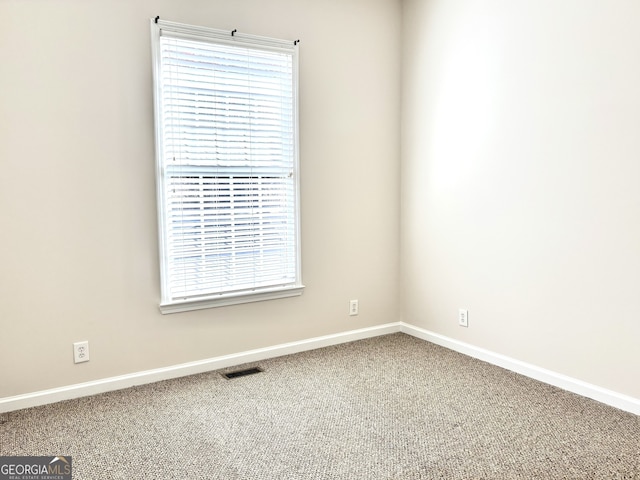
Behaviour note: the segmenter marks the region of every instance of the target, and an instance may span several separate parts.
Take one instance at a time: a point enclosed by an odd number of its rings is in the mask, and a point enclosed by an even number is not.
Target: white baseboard
[[[329,335],[258,349],[192,362],[93,381],[9,397],[0,398],[0,413],[7,412],[83,397],[184,376],[207,372],[243,364],[339,344],[387,334],[399,332],[401,323],[397,322]]]
[[[628,396],[551,371],[499,354],[405,323],[400,322],[400,331],[413,336],[447,348],[537,380],[597,401],[640,416],[640,399]]]
[[[202,373],[329,346],[397,332],[402,332],[427,341],[560,388],[640,416],[640,400],[575,379],[499,354],[402,322],[395,322],[382,325],[283,344],[162,368],[150,370],[10,397],[0,398],[0,413],[8,412],[121,389],[194,374]]]

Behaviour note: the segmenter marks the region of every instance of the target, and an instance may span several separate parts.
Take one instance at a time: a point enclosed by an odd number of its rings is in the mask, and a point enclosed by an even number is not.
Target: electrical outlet
[[[73,344],[74,358],[74,363],[88,362],[90,358],[89,355],[89,341],[83,341],[81,342],[77,342]]]
[[[350,303],[349,311],[349,315],[352,316],[358,315],[359,311],[359,307],[358,300],[351,300]]]
[[[459,315],[458,317],[459,325],[464,327],[468,327],[468,310],[464,309],[459,309]]]

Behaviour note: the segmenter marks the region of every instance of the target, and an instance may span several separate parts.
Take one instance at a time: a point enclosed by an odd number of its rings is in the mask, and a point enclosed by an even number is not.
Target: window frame
[[[302,294],[304,289],[301,270],[299,156],[298,109],[298,42],[270,38],[160,20],[150,19],[153,72],[156,174],[156,184],[161,292],[160,311],[164,314],[298,296]],[[170,276],[167,220],[168,200],[165,195],[165,186],[164,135],[162,89],[160,39],[164,30],[169,36],[190,40],[278,52],[291,54],[292,63],[293,162],[293,210],[295,253],[295,280],[282,285],[275,285],[222,293],[218,292],[184,298],[173,297],[170,286]]]

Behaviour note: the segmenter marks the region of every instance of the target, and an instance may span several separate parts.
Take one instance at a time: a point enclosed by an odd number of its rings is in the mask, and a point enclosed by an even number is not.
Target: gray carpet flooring
[[[403,334],[393,334],[250,364],[263,368],[263,372],[230,380],[214,372],[13,412],[0,427],[0,455],[69,455],[73,457],[74,479],[256,479],[640,479],[640,417],[604,405]]]

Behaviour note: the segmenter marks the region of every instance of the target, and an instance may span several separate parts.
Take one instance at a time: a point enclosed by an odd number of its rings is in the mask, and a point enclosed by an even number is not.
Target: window
[[[154,69],[158,205],[161,275],[161,312],[167,313],[298,295],[302,293],[300,265],[297,121],[297,45],[292,41],[284,41],[157,20],[151,20]]]

